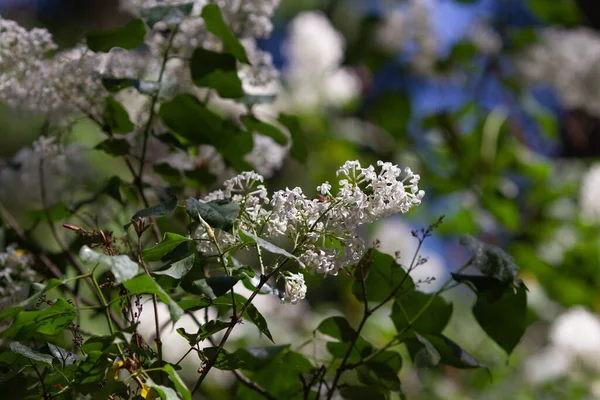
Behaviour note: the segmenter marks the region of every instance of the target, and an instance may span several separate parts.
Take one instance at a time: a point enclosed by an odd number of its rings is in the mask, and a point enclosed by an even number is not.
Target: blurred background
[[[469,257],[457,241],[465,233],[502,247],[515,258],[529,291],[529,327],[525,336],[507,363],[504,353],[473,323],[469,308],[475,297],[468,290],[455,290],[448,295],[466,307],[457,307],[448,331],[462,346],[488,365],[491,373],[443,368],[423,370],[406,364],[402,371],[403,390],[410,399],[600,399],[600,225],[600,11],[593,0],[282,0],[275,14],[271,36],[258,41],[259,48],[271,54],[281,85],[276,108],[299,116],[308,150],[306,165],[287,157],[273,160],[268,184],[271,189],[301,186],[309,193],[324,180],[335,181],[334,171],[347,160],[360,159],[365,164],[383,160],[409,167],[421,175],[421,184],[426,193],[423,205],[402,218],[391,218],[362,232],[371,241],[380,239],[382,252],[401,252],[403,262],[410,262],[417,244],[409,231],[428,225],[444,214],[446,219],[422,250],[429,261],[414,272],[418,279],[437,278],[432,283],[422,285],[421,290],[433,291]],[[41,207],[39,186],[28,167],[32,143],[44,132],[47,116],[0,104],[0,201],[29,233],[50,250],[58,250],[46,227],[38,226],[32,213]],[[61,47],[73,46],[89,31],[123,25],[134,14],[117,1],[53,0],[0,0],[0,15],[29,27],[48,27]],[[112,176],[127,177],[123,161],[93,149],[102,139],[102,133],[85,119],[77,119],[61,134],[67,150],[67,166],[48,173],[53,181],[52,202],[74,204],[101,189]],[[320,319],[341,309],[351,320],[360,318],[360,309],[344,280],[311,276],[308,299],[283,314],[277,301],[257,305],[267,317],[271,313],[290,315],[270,330],[281,341],[300,345]],[[82,208],[89,226],[123,220],[134,209],[115,211],[118,207],[108,200],[104,211]],[[385,343],[396,333],[388,317],[370,326],[367,335],[376,343]],[[239,343],[256,343],[260,340],[254,331],[237,335]],[[17,237],[7,237],[4,243],[19,242]],[[272,153],[255,155],[263,162]],[[119,232],[119,222],[107,227]],[[185,348],[169,350],[182,355]]]

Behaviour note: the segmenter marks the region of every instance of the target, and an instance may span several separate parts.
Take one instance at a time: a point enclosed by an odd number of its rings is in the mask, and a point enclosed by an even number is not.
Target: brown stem
[[[364,307],[363,316],[359,325],[356,330],[356,334],[349,346],[340,365],[337,370],[328,393],[327,398],[329,400],[332,398],[340,378],[343,373],[346,369],[346,365],[353,349],[357,342],[360,337],[360,334],[368,318],[371,316],[372,312],[368,306],[368,301],[366,297],[366,280],[364,270],[364,263],[359,263],[358,267],[360,268],[361,278],[361,285],[364,296]]]

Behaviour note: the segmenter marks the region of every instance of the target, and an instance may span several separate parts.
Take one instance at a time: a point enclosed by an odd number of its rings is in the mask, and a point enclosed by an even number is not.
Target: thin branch
[[[361,281],[360,281],[363,293],[365,295],[363,316],[359,325],[356,330],[356,334],[349,346],[339,367],[338,367],[327,396],[328,400],[332,398],[340,378],[343,373],[347,368],[347,363],[351,353],[359,339],[362,330],[367,320],[372,314],[372,310],[369,309],[366,297],[366,280],[364,270],[364,263],[357,264],[361,274]]]

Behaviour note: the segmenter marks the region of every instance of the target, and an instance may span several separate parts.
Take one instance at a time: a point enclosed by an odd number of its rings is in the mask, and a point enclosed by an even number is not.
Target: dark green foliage
[[[87,38],[87,44],[90,50],[100,52],[107,52],[116,46],[125,49],[133,49],[139,46],[143,43],[146,32],[146,28],[144,22],[140,19],[135,19],[124,26],[108,30],[96,31],[88,33]]]

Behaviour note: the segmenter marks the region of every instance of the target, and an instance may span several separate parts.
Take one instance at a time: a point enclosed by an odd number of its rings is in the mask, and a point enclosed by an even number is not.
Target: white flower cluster
[[[67,195],[74,196],[89,183],[93,183],[94,172],[80,146],[76,145],[71,145],[64,147],[58,145],[53,137],[45,137],[41,136],[30,148],[23,148],[10,160],[6,161],[0,169],[0,201],[12,211],[21,213],[25,211],[42,209],[41,186],[41,179],[44,179],[46,191],[46,206],[53,206],[57,201],[66,200]]]
[[[600,163],[592,165],[582,178],[580,192],[580,207],[582,216],[587,220],[596,223],[600,223]]]
[[[304,278],[303,274],[299,273],[295,274],[288,271],[283,273],[283,277],[285,281],[285,292],[283,298],[280,300],[284,303],[296,304],[300,300],[304,299],[306,295],[307,289]]]
[[[396,213],[405,213],[421,202],[424,192],[418,188],[419,177],[408,168],[403,171],[392,163],[379,161],[377,170],[373,165],[363,169],[358,161],[348,161],[337,171],[339,188],[336,194],[331,192],[332,187],[327,181],[317,188],[321,195],[313,199],[308,198],[299,187],[274,192],[270,200],[263,184],[263,177],[253,172],[245,172],[225,182],[225,189],[216,191],[208,195],[203,201],[229,199],[240,206],[240,212],[235,228],[250,231],[267,238],[286,237],[294,243],[294,251],[303,267],[308,267],[314,272],[335,276],[340,269],[358,262],[366,246],[356,231],[358,227]],[[238,242],[235,234],[219,232],[218,240],[222,249]],[[200,251],[214,253],[214,245],[208,242],[208,234],[200,227]]]
[[[283,73],[287,88],[286,99],[293,107],[303,109],[316,109],[322,106],[342,106],[357,96],[360,90],[360,83],[357,76],[349,69],[341,66],[343,60],[345,43],[343,36],[332,27],[327,17],[319,12],[302,12],[291,21],[289,29],[289,37],[283,50],[287,58],[287,66]]]
[[[35,281],[36,273],[31,267],[34,260],[32,256],[23,250],[19,249],[14,244],[7,247],[5,251],[0,253],[0,291],[1,305],[7,301],[10,302],[19,301],[13,296],[22,297],[27,294],[27,288]]]
[[[553,85],[556,89],[564,106],[568,108],[580,108],[596,116],[600,116],[600,72],[600,35],[591,29],[583,28],[571,29],[549,28],[544,30],[539,41],[521,53],[515,61],[520,75],[527,81],[534,84],[541,83]]]
[[[103,89],[96,75],[92,72],[100,62],[94,54],[86,54],[79,48],[67,51],[60,51],[51,57],[48,53],[57,49],[50,33],[44,29],[27,30],[14,22],[0,17],[0,86],[0,101],[18,109],[40,112],[73,112],[83,110],[93,114],[98,111],[96,101],[101,97]]]
[[[427,0],[411,0],[407,6],[396,8],[388,14],[376,30],[374,40],[383,50],[393,54],[406,51],[411,57],[411,65],[417,73],[428,74],[433,72],[434,65],[437,59],[438,43],[432,24],[431,17],[433,4]]]

